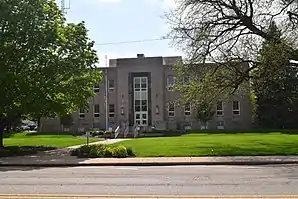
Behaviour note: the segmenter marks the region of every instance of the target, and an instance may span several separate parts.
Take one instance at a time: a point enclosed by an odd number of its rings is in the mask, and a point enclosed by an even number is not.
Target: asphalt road
[[[0,168],[0,199],[2,194],[59,194],[82,195],[136,195],[140,194],[144,195],[159,195],[216,196],[227,196],[240,195],[244,196],[261,195],[298,195],[298,166],[288,165],[277,165],[273,166],[194,166],[160,167],[85,167],[63,168]]]

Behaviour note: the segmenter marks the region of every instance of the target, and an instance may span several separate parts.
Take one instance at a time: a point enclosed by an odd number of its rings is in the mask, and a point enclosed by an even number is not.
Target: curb
[[[9,163],[5,164],[6,163],[0,163],[0,167],[76,167],[97,166],[196,166],[194,165],[201,166],[217,166],[215,165],[229,166],[227,165],[234,166],[232,165],[238,166],[269,165],[273,165],[298,164],[298,160],[296,161],[248,161],[226,162],[174,162],[130,162],[106,163],[105,162],[99,163],[52,163],[28,164],[18,163],[14,164]]]

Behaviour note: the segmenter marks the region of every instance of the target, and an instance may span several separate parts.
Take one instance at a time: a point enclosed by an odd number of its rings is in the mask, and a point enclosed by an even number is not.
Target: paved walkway
[[[97,144],[112,144],[126,140],[130,140],[128,139],[108,139],[104,140],[96,142],[89,143],[90,145]],[[70,149],[74,149],[78,148],[83,145],[86,145],[84,144],[80,145],[73,146],[69,147],[66,148]]]

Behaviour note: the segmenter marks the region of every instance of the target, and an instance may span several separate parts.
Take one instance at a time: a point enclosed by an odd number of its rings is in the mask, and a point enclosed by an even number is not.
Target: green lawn
[[[21,133],[12,134],[9,138],[4,138],[4,145],[7,146],[48,146],[60,148],[76,145],[78,145],[86,143],[86,138],[79,138],[74,136],[70,133],[32,133],[25,132]],[[92,138],[91,137],[90,142],[98,141],[101,139]]]
[[[127,146],[132,148],[135,154],[139,157],[159,157],[166,156],[164,157],[199,156],[238,156],[245,155],[243,156],[254,155],[298,155],[298,134],[286,134],[275,132],[277,133],[256,133],[218,134],[210,134],[206,133],[198,134],[187,134],[182,136],[170,137],[146,138],[142,138],[124,141],[116,144]]]

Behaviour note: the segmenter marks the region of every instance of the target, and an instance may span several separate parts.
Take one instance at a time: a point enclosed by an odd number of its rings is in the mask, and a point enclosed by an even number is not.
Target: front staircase
[[[124,126],[122,127],[118,126],[115,131],[115,139],[120,138],[136,138],[140,136],[146,132],[146,128],[142,127],[134,126]]]

